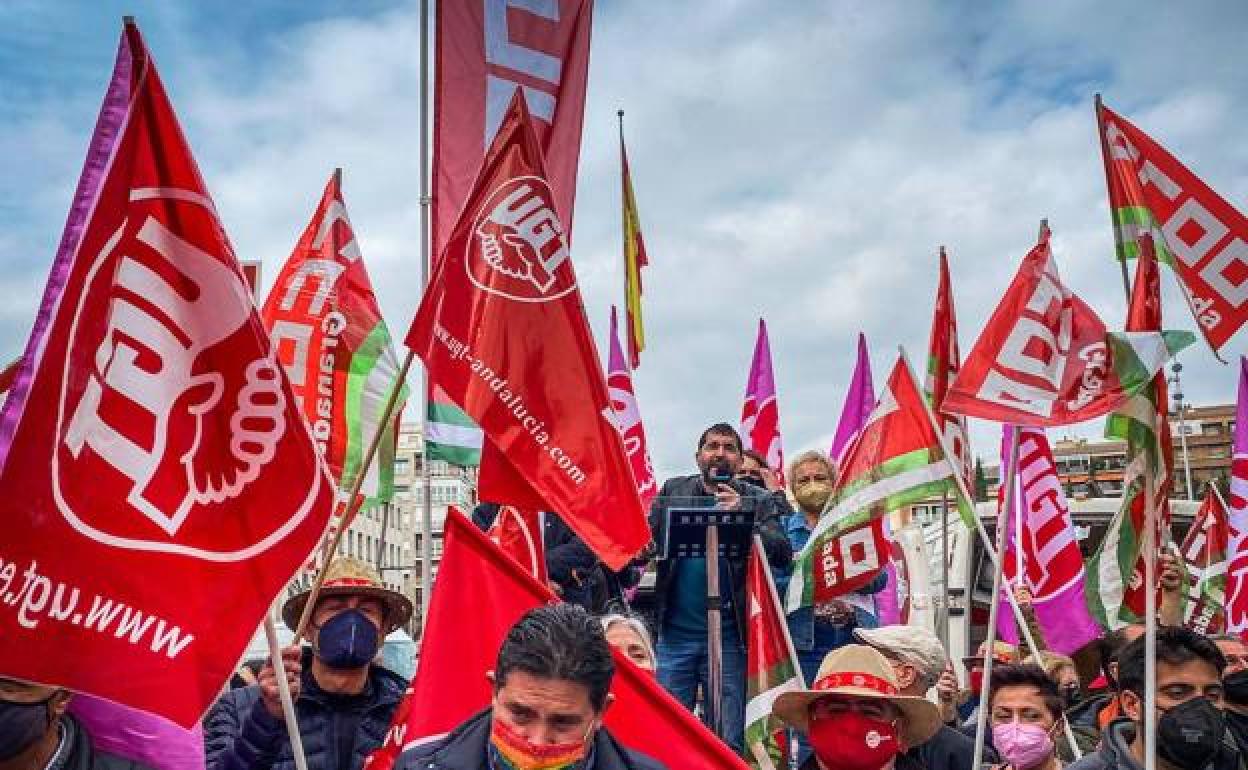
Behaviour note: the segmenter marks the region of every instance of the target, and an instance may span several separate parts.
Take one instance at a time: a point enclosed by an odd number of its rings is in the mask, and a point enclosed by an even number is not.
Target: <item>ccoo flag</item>
[[[1097,100],[1097,111],[1118,259],[1125,260],[1149,252],[1178,273],[1191,311],[1210,346],[1217,352],[1248,319],[1248,218],[1215,192],[1150,137]]]
[[[555,511],[612,569],[620,569],[651,540],[622,440],[614,424],[609,394],[585,315],[566,237],[545,178],[542,157],[523,100],[515,98],[462,215],[438,264],[405,342],[424,360],[431,378],[482,427],[490,444],[498,449],[496,464],[524,499],[489,496],[492,501]]]
[[[311,437],[151,57],[136,24],[126,20],[113,75],[16,384],[0,418],[0,519],[5,522],[0,551],[0,593],[12,598],[0,605],[0,676],[54,684],[166,717],[184,727],[195,724],[213,701],[275,597],[321,538],[334,505],[333,484]]]
[[[1049,230],[1044,227],[1039,242],[1024,259],[1019,270],[948,391],[942,407],[944,412],[972,416],[1003,423],[1040,426],[1066,425],[1098,417],[1124,405],[1129,398],[1147,388],[1154,375],[1171,355],[1195,341],[1191,332],[1151,330],[1110,333],[1094,311],[1062,283],[1049,245]]]
[[[319,205],[269,293],[261,314],[294,391],[295,403],[302,412],[340,490],[345,492],[353,487],[367,447],[379,429],[385,431],[377,456],[360,490],[368,505],[392,499],[396,417],[382,424],[380,418],[394,386],[400,366],[347,214],[341,183],[341,170],[336,170],[327,183]]]
[[[782,444],[779,426],[777,395],[766,323],[760,318],[757,338],[747,383],[741,423],[741,432],[747,448],[757,452],[766,458],[768,466],[776,472],[779,479],[783,483],[784,465]]]

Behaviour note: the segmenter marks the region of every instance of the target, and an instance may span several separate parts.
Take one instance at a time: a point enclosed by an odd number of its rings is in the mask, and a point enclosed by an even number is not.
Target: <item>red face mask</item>
[[[890,722],[869,717],[857,711],[845,711],[812,717],[809,723],[809,741],[816,756],[824,766],[838,770],[878,770],[902,751],[894,725]]]
[[[984,675],[984,672],[981,668],[968,672],[969,688],[971,692],[977,695],[982,692]]]

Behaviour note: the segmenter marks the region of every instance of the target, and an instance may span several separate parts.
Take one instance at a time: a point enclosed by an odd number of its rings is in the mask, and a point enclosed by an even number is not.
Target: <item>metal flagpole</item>
[[[427,289],[432,265],[430,243],[430,218],[431,212],[429,134],[429,24],[430,0],[421,0],[420,5],[420,151],[420,233],[422,268],[421,289],[422,297]],[[427,368],[422,368],[421,382],[424,399],[421,422],[422,458],[421,563],[420,586],[421,635],[422,641],[428,611],[432,582],[433,535],[431,474],[429,452],[429,412],[431,391]]]
[[[949,504],[949,496],[947,491],[942,494],[941,529],[941,551],[942,555],[941,576],[941,583],[943,595],[940,605],[940,616],[937,629],[942,646],[948,651],[950,635],[950,589],[949,585],[950,571]]]
[[[1003,582],[1004,562],[998,558],[995,565],[987,634],[984,644],[985,650],[983,680],[977,712],[975,741],[972,768],[981,767],[986,739],[988,715],[988,703],[991,690],[989,686],[993,663],[993,650],[996,640],[998,615]],[[996,544],[998,555],[1004,550],[1006,526],[1015,499],[1019,440],[1019,431],[1015,426],[1012,431],[1007,466],[1008,473],[1003,504],[997,520]],[[968,603],[968,615],[973,598],[972,594]]]
[[[1156,770],[1157,737],[1156,732],[1156,643],[1157,627],[1156,564],[1156,542],[1157,512],[1155,508],[1155,492],[1152,476],[1146,476],[1144,487],[1146,509],[1142,545],[1145,556],[1145,612],[1146,616],[1145,639],[1145,711],[1144,718],[1145,740],[1145,770]]]
[[[1184,395],[1181,389],[1180,374],[1183,368],[1181,363],[1176,359],[1171,365],[1172,376],[1166,380],[1172,386],[1174,391],[1170,394],[1174,404],[1174,409],[1179,421],[1181,448],[1183,459],[1185,477],[1186,495],[1189,501],[1195,500],[1192,481],[1190,459],[1188,447],[1185,413],[1186,405],[1183,401]]]
[[[935,416],[926,399],[922,399],[926,414],[943,452],[954,471],[952,475],[962,498],[969,502],[973,499],[966,486],[965,480],[949,458],[953,457],[945,438],[939,429]],[[1011,609],[1017,625],[1030,653],[1039,659],[1039,649],[1012,591],[1007,591],[1003,594]],[[1003,566],[1000,557],[979,516],[976,514],[972,516],[976,533],[984,548],[986,555],[992,560],[994,569],[1000,571]],[[1080,760],[1083,755],[1074,740],[1073,733],[1068,723],[1064,723],[1064,731],[1075,758]],[[903,347],[899,346],[898,350],[912,378],[914,378],[914,370]]]

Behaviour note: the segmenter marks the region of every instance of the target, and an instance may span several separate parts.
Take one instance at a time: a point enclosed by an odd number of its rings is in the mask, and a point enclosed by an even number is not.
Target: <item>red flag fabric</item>
[[[423,359],[431,377],[481,427],[498,452],[486,453],[501,467],[510,468],[512,483],[532,489],[521,501],[482,490],[483,499],[557,512],[603,561],[618,571],[651,540],[621,437],[616,430],[608,392],[585,315],[566,239],[544,173],[541,154],[523,100],[516,98],[506,118],[454,234],[436,268],[405,342]]]
[[[930,335],[927,375],[925,387],[933,412],[937,417],[943,436],[968,488],[973,488],[973,466],[966,418],[960,415],[943,413],[944,401],[950,386],[961,368],[955,307],[946,251],[942,245],[939,251],[939,279]]]
[[[214,700],[274,598],[321,538],[333,506],[333,489],[255,308],[238,264],[137,26],[126,22],[117,66],[128,97],[98,190],[76,247],[55,264],[26,361],[30,387],[15,392],[5,407],[4,461],[0,477],[0,520],[6,522],[0,552],[0,593],[7,598],[0,616],[0,675],[77,689],[192,726]]]
[[[474,184],[485,155],[503,121],[514,92],[522,88],[549,174],[547,181],[554,195],[554,210],[571,233],[571,229],[589,59],[592,0],[546,0],[542,2],[495,0],[488,2],[442,2],[436,4],[433,179],[434,185],[432,234],[433,256],[440,258]]]
[[[454,508],[447,516],[443,557],[430,602],[429,621],[422,640],[421,660],[410,688],[383,745],[366,763],[366,770],[388,770],[402,749],[440,738],[491,702],[491,692],[485,673],[494,668],[499,648],[509,629],[526,611],[558,599],[503,552]],[[655,682],[654,678],[617,653],[615,657],[617,669],[611,690],[616,700],[606,714],[606,726],[621,743],[664,762],[669,767],[723,768],[746,769],[741,760]]]
[[[540,582],[544,584],[548,582],[544,545],[542,520],[543,513],[532,509],[520,509],[513,506],[500,506],[499,511],[487,534],[491,540]]]
[[[998,422],[1036,426],[1066,425],[1099,417],[1120,406],[1131,394],[1127,388],[1146,384],[1151,371],[1127,383],[1120,376],[1123,372],[1134,373],[1142,367],[1107,343],[1107,327],[1095,312],[1061,283],[1046,227],[1038,243],[1025,257],[1015,277],[949,389],[942,406],[944,412],[978,417]],[[1163,349],[1157,365],[1165,362]],[[1150,358],[1144,370],[1155,364]],[[1114,364],[1123,364],[1122,373]]]
[[[775,770],[789,767],[788,727],[772,713],[775,700],[783,693],[805,689],[800,665],[791,640],[783,608],[777,592],[760,538],[756,535],[752,544],[746,583],[748,613],[747,626],[747,698],[745,722],[745,743],[750,764],[758,770]]]
[[[1127,120],[1102,105],[1098,111],[1112,216],[1120,260],[1137,257],[1147,250],[1174,269],[1182,281],[1190,309],[1202,333],[1215,351],[1221,348],[1248,320],[1248,219],[1191,172],[1159,144]]]
[[[763,455],[771,469],[775,471],[780,482],[784,483],[784,460],[778,416],[778,403],[767,328],[764,320],[760,319],[750,371],[748,377],[741,421],[741,430],[746,447]]]
[[[1201,634],[1214,635],[1222,633],[1225,626],[1224,606],[1230,532],[1226,508],[1216,487],[1211,484],[1180,549],[1186,568],[1187,578],[1185,586],[1187,601],[1184,614],[1185,626]]]

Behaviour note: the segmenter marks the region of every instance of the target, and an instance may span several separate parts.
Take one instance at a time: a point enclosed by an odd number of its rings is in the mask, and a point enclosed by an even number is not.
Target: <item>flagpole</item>
[[[997,636],[997,626],[1000,602],[1003,585],[1004,561],[998,560],[995,565],[987,634],[984,644],[985,650],[983,679],[977,711],[975,741],[972,768],[981,767],[987,734],[988,708],[991,689],[989,685],[994,661],[993,652]],[[1018,427],[1011,426],[1011,437],[1007,460],[1007,476],[1003,503],[997,518],[996,545],[998,554],[1005,548],[1006,524],[1015,504],[1019,438]],[[968,617],[973,595],[968,603]],[[1018,549],[1016,528],[1016,554]]]
[[[336,552],[347,529],[356,506],[355,502],[378,451],[380,445],[403,390],[402,385],[406,378],[415,356],[414,352],[409,350],[405,357],[392,387],[391,392],[378,420],[377,428],[363,457],[349,494],[346,499],[346,512],[342,524],[335,533],[325,553],[331,556]],[[326,558],[318,571],[297,625],[292,643],[297,643],[304,637],[311,614],[324,581],[331,559]]]
[[[1156,730],[1156,649],[1157,623],[1156,539],[1157,513],[1155,509],[1155,493],[1152,477],[1146,474],[1144,488],[1146,497],[1145,528],[1142,544],[1145,556],[1145,611],[1146,617],[1145,640],[1145,713],[1144,717],[1145,737],[1145,770],[1156,770],[1157,735]]]
[[[1106,176],[1107,194],[1109,194],[1111,178],[1110,152],[1103,128],[1103,106],[1100,93],[1096,93],[1094,97],[1095,112],[1098,135],[1102,152],[1103,163]],[[1127,303],[1129,304],[1131,295],[1129,273],[1127,268],[1125,255],[1116,255],[1120,266],[1124,292]],[[1109,205],[1111,216],[1111,226],[1114,232],[1115,251],[1117,250],[1118,238],[1117,227],[1113,215],[1113,201],[1109,200]]]
[[[294,709],[293,700],[287,678],[273,615],[274,615],[272,606],[266,613],[264,627],[270,651],[270,661],[273,668],[287,732],[291,744],[292,756],[297,770],[309,770],[301,738],[301,734]]]
[[[1003,566],[999,555],[987,533],[982,521],[974,509],[971,496],[962,475],[951,461],[952,455],[929,404],[926,399],[921,399],[928,419],[947,461],[952,469],[958,492],[972,507],[975,529],[988,557],[992,560],[994,569],[1001,571]],[[1004,595],[1010,606],[1021,635],[1032,655],[1039,659],[1039,649],[1016,599],[1011,591],[1005,591]],[[1081,759],[1083,755],[1076,743],[1070,725],[1063,720],[1065,736],[1076,759]],[[914,370],[903,346],[897,346],[900,354],[913,380]],[[994,607],[997,600],[994,596]]]
[[[420,125],[420,231],[422,275],[421,282],[422,297],[427,290],[431,267],[430,229],[431,207],[430,187],[428,98],[429,82],[429,0],[420,0],[420,102],[421,106]],[[420,620],[422,641],[428,611],[432,586],[432,478],[429,453],[429,412],[431,391],[427,368],[422,368],[421,380],[424,403],[421,420],[422,451],[421,486],[422,491],[421,526]]]
[[[941,549],[942,553],[941,580],[943,595],[941,603],[941,614],[937,629],[942,646],[948,651],[950,635],[950,589],[949,585],[950,573],[949,503],[949,495],[947,489],[942,495],[941,532]]]

